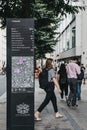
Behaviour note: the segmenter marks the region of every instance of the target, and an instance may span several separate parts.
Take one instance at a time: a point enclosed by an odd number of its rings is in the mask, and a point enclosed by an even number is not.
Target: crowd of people
[[[78,106],[77,101],[80,100],[81,100],[81,91],[82,79],[84,82],[82,83],[85,83],[84,75],[85,67],[75,58],[74,58],[67,64],[61,63],[61,64],[58,70],[57,69],[57,73],[55,75],[55,71],[53,67],[54,66],[53,59],[49,58],[46,60],[46,64],[44,69],[48,71],[48,82],[50,82],[54,83],[54,87],[52,84],[52,86],[48,84],[48,86],[43,90],[47,93],[46,94],[44,101],[41,104],[37,110],[34,115],[36,121],[37,120],[41,120],[40,114],[45,107],[47,106],[50,101],[51,101],[54,109],[55,115],[56,118],[60,118],[64,116],[63,115],[59,113],[58,109],[56,96],[54,90],[54,89],[56,86],[60,95],[61,99],[65,98],[66,99],[66,103],[68,107],[75,108]]]

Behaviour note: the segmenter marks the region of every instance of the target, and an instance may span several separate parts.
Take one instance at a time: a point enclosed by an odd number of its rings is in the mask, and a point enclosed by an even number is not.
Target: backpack
[[[81,73],[79,74],[77,74],[77,80],[82,80],[84,77],[84,72],[81,68]]]
[[[63,72],[59,71],[60,73],[59,72],[60,76],[60,80],[59,81],[61,85],[68,83],[67,82],[67,76],[66,72],[62,73]]]
[[[43,69],[41,73],[40,71],[39,78],[39,86],[41,89],[45,89],[49,87],[53,84],[53,82],[49,82],[48,79],[48,71],[50,70],[44,69]]]
[[[48,83],[48,70],[45,69],[43,70],[42,71],[39,75],[39,86],[41,89],[45,89],[47,87]]]

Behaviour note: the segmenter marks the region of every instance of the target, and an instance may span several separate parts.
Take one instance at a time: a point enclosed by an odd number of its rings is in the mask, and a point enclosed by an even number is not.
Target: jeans
[[[81,88],[82,80],[78,80],[77,83],[77,99],[80,100],[81,100]]]
[[[70,85],[70,90],[69,97],[68,97],[71,102],[72,106],[75,106],[76,104],[76,92],[77,88],[76,90],[77,86],[77,79],[73,78],[69,78],[68,81],[69,87]]]

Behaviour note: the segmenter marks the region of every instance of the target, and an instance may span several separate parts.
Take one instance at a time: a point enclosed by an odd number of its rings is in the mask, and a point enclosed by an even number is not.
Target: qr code
[[[12,57],[12,88],[32,88],[33,87],[34,73],[34,62],[33,64],[34,60],[33,57],[26,57],[22,56],[24,57]]]

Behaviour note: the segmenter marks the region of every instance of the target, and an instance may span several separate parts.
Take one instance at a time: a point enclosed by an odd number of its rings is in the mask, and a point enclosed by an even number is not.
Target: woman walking
[[[61,92],[60,96],[61,94],[61,99],[65,98],[64,97],[64,94],[67,102],[68,90],[68,84],[67,77],[66,68],[64,63],[62,63],[58,72],[58,76],[57,77],[59,85],[60,85]]]
[[[40,115],[40,114],[45,107],[47,106],[50,101],[51,101],[54,109],[56,119],[57,118],[64,117],[58,112],[57,101],[54,91],[55,85],[57,88],[59,93],[61,93],[61,91],[58,84],[56,79],[55,76],[55,72],[53,68],[53,59],[49,58],[46,60],[46,64],[45,69],[48,70],[48,80],[49,82],[53,82],[55,84],[51,86],[49,86],[43,90],[46,92],[46,96],[44,100],[40,106],[35,113],[34,116],[36,120],[41,120]]]

